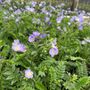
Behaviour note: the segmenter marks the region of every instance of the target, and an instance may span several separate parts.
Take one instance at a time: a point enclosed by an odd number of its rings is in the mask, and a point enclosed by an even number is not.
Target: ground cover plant
[[[90,23],[84,24],[84,17],[83,19],[84,13],[80,13],[76,12],[75,14],[70,16],[70,18],[67,17],[63,8],[64,4],[63,3],[55,6],[52,6],[45,2],[40,2],[38,3],[33,1],[31,2],[26,2],[22,0],[16,0],[9,1],[11,0],[8,0],[4,1],[0,1],[0,90],[90,90]]]

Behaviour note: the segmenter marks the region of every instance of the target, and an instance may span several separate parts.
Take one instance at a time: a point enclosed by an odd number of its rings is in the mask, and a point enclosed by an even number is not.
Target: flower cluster
[[[84,20],[82,12],[81,14],[80,14],[77,16],[72,16],[71,20],[70,18],[70,23],[75,22],[73,21],[78,21],[79,23],[78,28],[79,30],[83,30],[83,24]]]
[[[36,32],[32,32],[34,33],[30,35],[28,39],[29,42],[32,42],[36,41],[37,37],[41,34],[37,31],[34,31]]]
[[[34,42],[38,40],[38,37],[43,38],[44,38],[48,35],[44,33],[45,34],[41,34],[37,31],[35,31],[29,36],[28,41],[30,42]]]
[[[14,42],[12,44],[12,50],[14,50],[16,52],[25,52],[26,50],[26,46],[24,44],[20,43],[21,42],[17,39],[18,40],[14,40]],[[32,33],[33,34],[29,36],[28,40],[29,42],[33,42],[36,41],[37,37],[44,38],[48,35],[46,34],[41,34],[37,31],[36,31]],[[26,69],[28,70],[25,70],[25,77],[29,79],[32,78],[33,78],[33,73],[30,69]]]

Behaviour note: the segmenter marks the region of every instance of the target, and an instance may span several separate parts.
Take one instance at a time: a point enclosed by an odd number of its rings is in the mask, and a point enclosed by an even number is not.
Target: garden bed
[[[63,8],[63,4],[54,6],[52,6],[45,2],[27,2],[16,0],[18,1],[13,0],[9,2],[5,1],[0,4],[0,90],[90,90],[90,24],[89,26],[90,22],[86,23],[88,19],[89,17],[84,17],[85,14],[81,12],[80,13],[76,12],[77,13],[69,16],[65,15]],[[85,21],[83,20],[86,19]]]

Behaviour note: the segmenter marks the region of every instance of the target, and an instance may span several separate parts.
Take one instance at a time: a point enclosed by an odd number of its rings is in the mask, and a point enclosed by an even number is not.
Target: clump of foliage
[[[82,14],[74,16],[73,16],[69,18],[64,15],[64,11],[62,9],[63,5],[51,6],[44,2],[39,3],[33,2],[32,2],[16,1],[13,0],[10,2],[5,1],[1,3],[0,10],[0,90],[89,90],[90,88],[90,69],[89,65],[90,59],[90,29],[89,31],[90,26],[88,24],[84,24]]]

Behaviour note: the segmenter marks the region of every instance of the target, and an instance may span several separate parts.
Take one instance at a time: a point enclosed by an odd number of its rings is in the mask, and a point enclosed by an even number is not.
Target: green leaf
[[[85,77],[87,76],[81,78],[77,81],[76,86],[76,88],[77,90],[81,90],[82,87],[86,87],[87,84],[90,84],[90,77]]]
[[[74,61],[79,60],[84,61],[82,60],[86,60],[80,57],[78,57],[70,56],[70,59]]]
[[[39,82],[36,81],[35,85],[38,90],[47,90],[43,84],[39,81]]]

